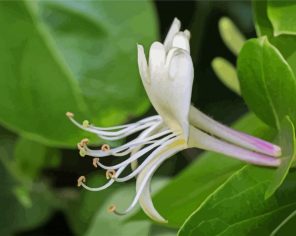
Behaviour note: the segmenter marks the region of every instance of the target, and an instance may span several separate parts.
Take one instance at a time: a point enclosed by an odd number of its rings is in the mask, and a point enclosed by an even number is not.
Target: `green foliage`
[[[0,177],[1,181],[0,190],[0,207],[1,211],[0,218],[0,235],[11,235],[19,231],[29,230],[41,225],[47,221],[56,207],[57,203],[55,198],[44,182],[24,182],[23,177],[25,176],[19,174],[21,171],[13,166],[13,152],[15,140],[14,136],[2,130],[1,129],[0,138]],[[34,156],[35,158],[39,158],[39,156]]]
[[[79,122],[85,119],[101,126],[120,124],[143,114],[150,107],[138,74],[136,44],[143,44],[146,48],[158,38],[158,24],[153,3],[147,0],[120,3],[111,1],[29,1],[0,1],[0,66],[1,70],[0,87],[0,124],[16,134],[0,129],[0,235],[14,235],[43,226],[58,209],[63,213],[70,229],[76,235],[144,235],[163,236],[184,235],[294,235],[296,219],[296,172],[290,168],[295,167],[296,83],[296,4],[292,1],[252,1],[255,27],[258,37],[247,41],[230,18],[222,17],[218,25],[222,40],[234,56],[238,56],[237,68],[217,53],[211,65],[215,73],[226,86],[243,98],[254,113],[248,113],[236,122],[234,128],[261,138],[277,142],[282,149],[281,164],[278,169],[251,166],[217,153],[204,152],[179,174],[168,181],[155,177],[153,181],[153,201],[157,210],[168,220],[168,224],[159,225],[149,220],[138,206],[134,214],[121,217],[106,212],[109,205],[115,203],[119,211],[129,205],[135,193],[135,183],[117,184],[99,193],[74,189],[75,179],[71,186],[53,187],[55,183],[52,178],[55,174],[62,175],[70,161],[70,178],[86,169],[77,162],[65,159],[72,155],[72,151],[53,148],[72,147],[82,138],[87,137],[95,142],[98,138],[82,132],[65,118],[65,112],[72,111]],[[200,23],[198,16],[193,16],[194,22],[183,22],[186,27],[193,25],[191,46],[193,61],[196,61],[195,39],[206,42],[201,33],[208,25]],[[202,11],[202,20],[207,19],[212,10],[226,7],[215,3],[202,2],[197,11]],[[106,182],[105,175],[96,172],[86,180],[89,186],[100,186]],[[178,159],[170,164],[170,174],[181,168],[178,163],[185,164],[189,162]],[[217,107],[220,113],[231,119],[235,118],[226,107]],[[232,20],[237,19],[236,11],[234,7],[228,12]],[[167,30],[163,24],[166,20],[161,18],[162,34]],[[185,155],[179,154],[185,158],[193,156],[190,149]],[[64,161],[60,164],[63,153]]]
[[[295,199],[296,195],[295,187],[295,174],[291,174],[290,178],[279,192],[268,199],[264,201],[264,195],[274,171],[270,169],[247,166],[239,170],[234,174],[209,197],[186,221],[179,232],[179,236],[186,235],[186,236],[195,235],[268,235],[295,209],[296,203]]]
[[[247,42],[242,49],[238,59],[238,74],[240,81],[242,93],[243,96],[250,109],[254,111],[258,117],[268,124],[278,129],[279,129],[281,120],[287,115],[289,115],[294,125],[296,124],[296,110],[293,108],[296,103],[296,80],[292,70],[281,54],[278,49],[268,42],[267,37],[262,37],[258,39],[252,39]]]
[[[74,112],[78,119],[89,119],[93,122],[105,125],[124,122],[129,116],[142,114],[147,108],[148,104],[137,72],[136,55],[136,42],[146,44],[157,38],[157,29],[153,10],[149,2],[129,3],[132,7],[120,8],[115,2],[111,3],[103,1],[12,1],[0,3],[0,27],[1,31],[0,46],[1,54],[0,58],[1,72],[0,88],[1,100],[6,102],[0,103],[0,120],[3,125],[18,133],[36,141],[55,146],[72,146],[85,135],[65,118],[64,114],[68,111]],[[146,27],[141,27],[145,22],[149,22]],[[8,27],[6,22],[13,22]]]
[[[291,34],[295,35],[296,33],[296,27],[295,23],[296,19],[296,3],[293,1],[273,1],[269,0],[268,3],[268,16],[273,26],[274,30],[274,35],[277,36],[283,34]]]
[[[267,36],[270,42],[278,49],[289,64],[296,75],[296,35],[288,35],[282,34],[278,36],[275,36],[271,21],[268,17],[268,6],[267,1],[259,1],[253,0],[252,4],[253,8],[253,13],[255,22],[255,26],[256,30],[258,36]],[[278,0],[275,4],[281,4]]]
[[[295,130],[293,124],[288,116],[281,122],[280,131],[277,138],[278,138],[279,145],[282,149],[281,162],[282,160],[281,164],[276,171],[274,175],[274,177],[265,194],[266,198],[270,197],[281,185],[286,177],[292,164],[295,159],[296,151],[295,134]]]

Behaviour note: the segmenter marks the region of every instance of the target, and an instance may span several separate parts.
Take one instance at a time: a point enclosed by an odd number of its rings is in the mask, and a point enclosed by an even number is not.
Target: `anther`
[[[85,157],[86,153],[86,150],[83,148],[81,148],[79,152],[79,153],[81,157]]]
[[[80,141],[81,146],[87,145],[89,143],[89,139],[85,138]]]
[[[103,144],[101,148],[101,150],[105,152],[110,151],[110,146],[107,144]]]
[[[112,213],[116,211],[116,206],[113,204],[109,206],[107,210],[109,213]]]
[[[86,181],[86,180],[85,176],[80,176],[77,181],[77,185],[79,188],[82,184],[83,183],[87,182]]]
[[[75,115],[71,112],[66,112],[66,116],[70,118],[73,118],[74,116]]]
[[[78,150],[84,149],[84,147],[80,144],[82,143],[77,143],[77,146]]]
[[[96,169],[98,166],[99,158],[93,158],[93,165]]]
[[[115,170],[111,169],[112,170],[107,170],[106,173],[106,179],[113,179],[114,178],[116,174]]]
[[[84,128],[88,128],[90,125],[89,121],[88,120],[84,120],[82,124],[82,125]]]

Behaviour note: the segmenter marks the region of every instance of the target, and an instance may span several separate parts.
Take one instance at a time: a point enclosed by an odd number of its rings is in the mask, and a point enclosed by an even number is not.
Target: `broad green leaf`
[[[230,50],[233,54],[238,55],[241,48],[246,40],[244,36],[234,24],[228,17],[222,17],[219,21],[219,28],[220,34],[223,40],[226,45]]]
[[[37,178],[43,168],[50,168],[57,165],[60,160],[59,152],[56,150],[47,147],[40,143],[23,138],[19,138],[15,146],[13,164],[13,168],[17,169],[22,178],[26,178],[29,182]]]
[[[274,173],[273,169],[251,166],[246,166],[239,170],[234,174],[210,196],[207,199],[185,222],[179,232],[179,236],[204,235],[269,235],[287,216],[293,212],[296,206],[296,185],[295,181],[296,177],[295,173],[290,175],[283,187],[273,196],[266,200],[264,198],[265,192]]]
[[[295,130],[293,124],[288,116],[281,123],[280,130],[278,135],[279,145],[280,146],[282,150],[282,154],[281,159],[282,161],[280,166],[276,171],[270,185],[269,186],[265,194],[265,198],[267,198],[271,196],[282,184],[287,175],[292,164],[295,159],[296,151],[295,134]]]
[[[176,228],[181,226],[184,221],[190,214],[193,211],[200,206],[205,199],[222,184],[226,181],[226,179],[243,166],[244,163],[216,153],[206,152],[204,154],[200,155],[196,161],[194,162],[178,176],[175,178],[154,197],[153,201],[156,208],[168,221],[167,226]],[[269,135],[269,139],[271,136],[268,127],[256,118],[256,116],[252,114],[248,114],[237,122],[233,127],[237,129],[251,134],[256,136]],[[146,219],[147,217],[142,213],[138,213],[130,219]]]
[[[88,119],[101,125],[106,125],[125,122],[128,117],[142,114],[148,105],[137,71],[136,54],[136,42],[146,45],[157,38],[156,22],[151,2],[146,1],[136,2],[119,5],[114,2],[100,1],[1,1],[0,6],[0,48],[1,52],[0,61],[1,76],[0,83],[0,122],[10,129],[36,141],[59,146],[72,146],[85,135],[65,118],[65,112],[69,111],[74,112],[78,120]]]
[[[295,1],[273,1],[269,0],[267,9],[268,11],[268,16],[273,26],[275,36],[283,34],[291,34],[296,35],[296,24],[295,26],[296,18],[296,5]]]
[[[296,109],[293,108],[296,103],[296,79],[290,67],[277,49],[269,43],[266,37],[262,37],[258,39],[252,39],[247,42],[242,49],[238,59],[238,77],[239,77],[242,94],[250,109],[255,112],[258,117],[268,124],[278,129],[280,128],[280,122],[287,114],[295,125],[296,123]]]
[[[231,90],[240,95],[240,87],[238,77],[237,79],[236,69],[230,62],[225,59],[221,57],[215,57],[211,64],[214,71],[217,76],[223,84]]]
[[[287,61],[296,75],[296,36],[294,35],[284,35],[274,36],[274,33],[272,25],[267,15],[267,0],[258,1],[254,0],[252,2],[254,19],[255,21],[255,25],[256,31],[258,36],[267,36],[270,42],[279,49],[281,53]]]
[[[8,133],[4,133],[1,129],[0,138],[0,177],[1,181],[0,188],[0,207],[1,211],[0,218],[0,235],[13,235],[17,232],[31,229],[39,226],[47,221],[51,215],[56,205],[56,200],[48,188],[44,183],[33,183],[28,190],[27,186],[20,185],[18,179],[15,175],[15,172],[12,173],[9,163],[12,161],[13,151],[15,141],[15,137],[14,137]]]

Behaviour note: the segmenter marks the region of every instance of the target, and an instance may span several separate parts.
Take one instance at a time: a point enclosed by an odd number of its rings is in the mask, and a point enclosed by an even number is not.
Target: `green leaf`
[[[281,164],[276,171],[270,185],[269,186],[265,194],[265,198],[267,198],[271,196],[282,184],[287,175],[292,164],[295,159],[296,152],[295,131],[293,124],[288,116],[281,123],[279,135],[278,134],[279,145],[282,149]]]
[[[168,221],[167,226],[176,228],[181,226],[184,221],[190,214],[194,210],[199,207],[202,202],[214,191],[230,176],[244,165],[243,163],[234,159],[216,153],[206,152],[199,156],[197,160],[193,163],[158,193],[157,193],[153,199],[154,204],[156,208]],[[237,122],[233,127],[237,129],[251,134],[256,136],[269,135],[269,139],[271,136],[268,127],[252,114],[248,114]],[[141,212],[130,218],[132,219],[146,219],[147,217]]]
[[[44,168],[49,168],[55,166],[59,163],[60,159],[59,153],[57,150],[49,148],[40,143],[23,138],[19,138],[16,143],[14,153],[13,168],[17,169],[18,173],[22,178],[26,178],[28,181],[32,181],[38,177],[43,167]]]
[[[247,42],[242,49],[238,59],[238,75],[240,82],[242,94],[250,109],[255,112],[258,117],[268,124],[278,129],[280,128],[280,122],[286,115],[290,116],[293,124],[296,124],[296,111],[294,108],[294,104],[296,104],[296,83],[295,77],[290,67],[277,49],[269,43],[266,37],[262,37],[258,39],[252,39]]]
[[[234,55],[238,55],[241,48],[246,40],[245,38],[231,20],[230,18],[226,17],[222,17],[219,21],[219,28],[220,34],[223,40],[226,45]]]
[[[295,35],[284,35],[274,36],[274,33],[272,25],[267,15],[267,0],[258,1],[254,0],[252,2],[254,19],[255,21],[255,25],[256,31],[258,36],[267,36],[270,42],[279,49],[281,53],[287,61],[291,67],[291,68],[296,76],[296,39]]]
[[[295,173],[289,177],[281,190],[267,200],[264,199],[265,192],[275,171],[267,168],[261,168],[253,166],[246,166],[239,170],[234,174],[207,199],[185,222],[179,232],[180,236],[184,235],[188,236],[193,235],[269,235],[287,216],[293,212],[296,206],[296,192]]]
[[[19,185],[18,177],[14,175],[17,172],[12,172],[9,164],[12,160],[15,137],[1,130],[0,137],[0,177],[1,181],[0,188],[0,207],[1,211],[0,218],[0,235],[13,235],[17,232],[32,229],[37,227],[44,223],[48,220],[56,206],[56,200],[47,186],[43,183],[32,183],[29,189],[28,187],[23,185]]]
[[[10,129],[36,141],[55,146],[73,146],[78,140],[86,135],[65,118],[65,112],[69,111],[74,112],[78,120],[88,119],[101,125],[107,125],[124,122],[128,117],[142,114],[149,106],[137,72],[136,53],[136,42],[146,44],[157,38],[156,22],[153,8],[151,3],[147,1],[127,3],[122,6],[114,2],[96,1],[3,1],[0,4],[0,48],[1,52],[0,61],[1,68],[0,91],[0,122]]]
[[[225,59],[221,57],[215,57],[211,64],[214,71],[217,76],[223,84],[231,90],[240,95],[240,87],[238,77],[237,79],[236,69],[230,62]]]
[[[291,236],[295,234],[295,230],[296,216],[296,211],[293,211],[288,217],[284,219],[281,223],[270,235],[271,236],[272,236],[279,235],[277,236],[283,235],[287,236],[291,235]]]
[[[268,16],[273,26],[275,36],[283,34],[291,34],[296,35],[296,24],[295,26],[296,18],[296,3],[293,1],[272,1],[268,0]]]

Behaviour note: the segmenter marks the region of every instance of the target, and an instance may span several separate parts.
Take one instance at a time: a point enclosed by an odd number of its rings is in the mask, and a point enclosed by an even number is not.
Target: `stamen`
[[[141,165],[135,167],[131,173],[124,177],[116,178],[115,179],[116,182],[123,182],[127,181],[131,179],[135,176],[143,169],[144,169],[147,164],[157,155],[162,151],[163,151],[166,146],[174,142],[178,137],[176,137],[174,138],[169,140],[164,143],[158,147],[145,159]]]
[[[85,184],[86,180],[85,176],[80,176],[77,181],[77,186],[80,187],[84,182]]]
[[[106,179],[114,179],[116,174],[116,171],[114,169],[110,169],[106,171]]]
[[[134,148],[140,149],[140,146],[150,144],[152,144],[160,140],[156,138],[158,138],[169,134],[172,132],[170,130],[166,130],[156,134],[149,137],[145,137],[145,138],[141,140],[142,139],[137,138],[119,147],[112,149],[110,149],[110,152],[105,152],[98,150],[93,150],[86,147],[87,153],[87,155],[94,157],[105,157],[110,155],[117,156],[121,156],[126,155],[130,153],[134,150]]]
[[[85,121],[81,124],[76,121],[73,117],[74,115],[71,113],[67,113],[68,118],[70,119],[72,123],[84,130],[94,133],[101,137],[102,139],[111,140],[116,140],[124,138],[136,132],[143,130],[152,126],[157,123],[161,122],[161,120],[162,120],[160,116],[155,116],[146,118],[139,121],[135,123],[130,124],[121,126],[117,126],[106,128],[92,126],[88,121]]]
[[[107,144],[103,144],[101,148],[102,151],[105,152],[110,151],[110,146]]]
[[[69,118],[73,118],[74,116],[75,115],[71,112],[66,112],[66,116]]]
[[[99,162],[99,158],[93,158],[93,165],[96,169],[98,166],[97,162],[98,163]]]
[[[144,155],[148,152],[157,147],[161,145],[171,138],[176,137],[176,134],[170,134],[150,145],[142,149],[136,153],[120,163],[113,166],[106,166],[101,163],[98,163],[98,165],[102,168],[107,170],[112,169],[117,169],[123,166],[128,165],[132,162],[138,159]]]
[[[109,206],[107,210],[109,213],[112,213],[116,211],[116,205],[113,204]]]

